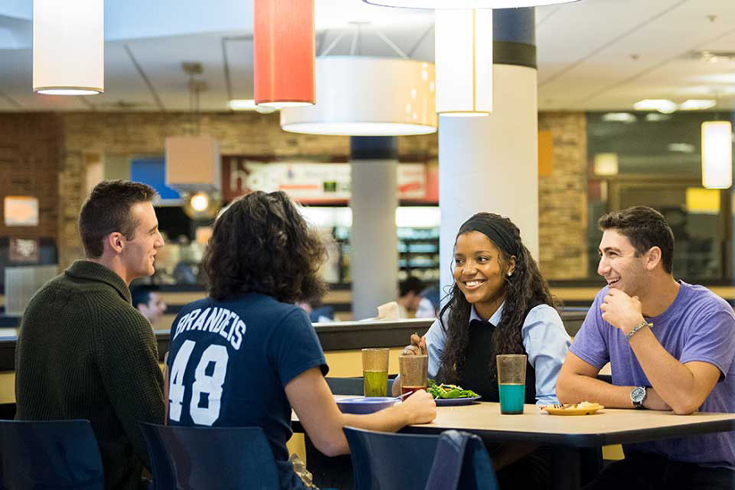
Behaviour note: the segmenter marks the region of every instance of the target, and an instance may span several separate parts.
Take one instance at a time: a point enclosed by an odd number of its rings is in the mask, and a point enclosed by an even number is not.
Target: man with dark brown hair
[[[704,412],[735,412],[735,315],[729,304],[706,288],[676,280],[673,275],[674,234],[663,216],[652,208],[639,206],[606,214],[598,221],[603,234],[599,247],[600,261],[597,271],[608,283],[597,295],[573,343],[558,377],[556,393],[562,403],[597,402],[607,407],[664,410],[686,415],[698,410]],[[735,433],[729,432],[624,445],[625,459],[609,465],[587,489],[592,490],[613,490],[628,486],[638,489],[676,488],[732,490],[735,486]],[[612,384],[596,379],[600,369],[609,361],[612,372]]]
[[[16,351],[16,418],[20,420],[86,419],[90,421],[100,447],[108,489],[136,489],[141,487],[142,464],[149,465],[146,447],[137,425],[139,421],[162,423],[164,419],[163,384],[155,338],[149,323],[131,304],[129,285],[133,279],[153,274],[156,251],[164,245],[152,203],[157,194],[148,185],[123,181],[104,181],[97,185],[81,208],[79,228],[87,259],[74,262],[64,273],[45,284],[33,297],[23,316]]]

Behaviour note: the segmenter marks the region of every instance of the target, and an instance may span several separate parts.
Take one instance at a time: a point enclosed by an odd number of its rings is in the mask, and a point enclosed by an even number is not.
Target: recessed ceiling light
[[[671,115],[658,113],[653,112],[655,113],[650,113],[646,114],[645,120],[648,122],[656,122],[667,121],[671,119]]]
[[[735,51],[722,51],[700,50],[690,51],[689,56],[694,58],[702,60],[709,63],[735,62]]]
[[[666,99],[645,99],[634,103],[634,110],[646,111],[655,110],[662,113],[667,114],[674,113],[677,109],[677,104],[670,100]]]
[[[255,111],[259,113],[268,114],[275,112],[278,109],[268,106],[262,106],[264,105],[256,106],[254,99],[233,99],[228,102],[229,108],[234,111]]]
[[[602,116],[602,120],[606,122],[612,122],[633,123],[637,121],[636,115],[626,112],[610,112],[606,113]]]
[[[254,111],[256,108],[255,100],[251,99],[233,99],[228,102],[229,109],[237,111]]]
[[[686,143],[672,143],[667,146],[669,151],[673,152],[688,153],[694,153],[696,149],[694,145]]]
[[[689,99],[679,105],[679,110],[705,110],[713,107],[717,104],[715,100],[707,99]]]

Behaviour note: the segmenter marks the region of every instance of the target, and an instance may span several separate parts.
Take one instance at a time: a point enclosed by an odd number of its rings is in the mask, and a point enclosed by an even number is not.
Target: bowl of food
[[[342,413],[357,414],[367,414],[376,412],[392,406],[398,401],[396,398],[388,397],[352,397],[346,398],[337,399],[336,402]]]

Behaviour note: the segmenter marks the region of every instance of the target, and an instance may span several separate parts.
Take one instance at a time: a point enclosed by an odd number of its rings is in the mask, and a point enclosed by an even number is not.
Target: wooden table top
[[[623,443],[641,442],[683,436],[735,430],[735,414],[726,414],[699,412],[686,416],[677,415],[671,412],[625,409],[603,409],[593,415],[567,416],[550,415],[535,405],[525,405],[523,415],[500,415],[499,403],[476,403],[468,406],[438,407],[437,418],[430,424],[415,425],[406,428],[407,432],[437,433],[450,429],[463,430],[501,441],[529,441],[578,447],[590,447]]]

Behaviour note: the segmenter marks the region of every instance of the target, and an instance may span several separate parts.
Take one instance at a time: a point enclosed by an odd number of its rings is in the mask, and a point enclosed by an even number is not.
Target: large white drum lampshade
[[[365,3],[382,6],[408,8],[429,9],[496,9],[511,8],[530,7],[574,2],[579,0],[363,0]]]
[[[281,109],[281,126],[285,131],[310,134],[360,136],[388,136],[430,134],[435,132],[437,127],[437,117],[435,109],[435,96],[434,64],[406,59],[351,56],[317,57],[316,66],[316,105],[307,107],[287,108]]]

